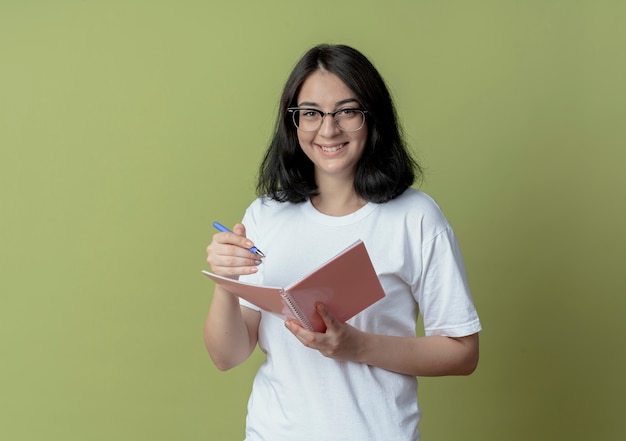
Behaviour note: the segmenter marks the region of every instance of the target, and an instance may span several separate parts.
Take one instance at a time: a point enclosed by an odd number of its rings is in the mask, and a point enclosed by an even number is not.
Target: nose
[[[326,138],[331,138],[337,135],[337,132],[341,132],[335,121],[334,115],[326,114],[323,119],[321,127],[319,129],[319,134]]]

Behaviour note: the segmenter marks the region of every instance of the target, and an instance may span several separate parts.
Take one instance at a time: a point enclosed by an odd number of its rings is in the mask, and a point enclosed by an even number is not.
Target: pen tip
[[[264,253],[257,249],[256,252],[256,254],[263,258],[265,257]]]

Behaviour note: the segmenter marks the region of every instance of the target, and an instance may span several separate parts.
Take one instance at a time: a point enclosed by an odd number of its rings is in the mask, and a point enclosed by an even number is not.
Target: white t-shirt
[[[255,200],[247,210],[243,220],[248,236],[266,255],[258,273],[240,280],[275,286],[285,286],[305,275],[357,240],[363,240],[387,296],[347,322],[368,333],[401,336],[416,336],[417,313],[422,313],[426,335],[461,337],[478,332],[481,328],[468,286],[463,261],[452,229],[436,203],[421,191],[409,189],[397,198],[384,204],[369,203],[350,215],[339,217],[323,215],[308,202],[299,204],[281,203],[262,198]],[[259,345],[267,357],[257,373],[248,406],[246,441],[414,441],[419,440],[418,424],[421,413],[418,404],[416,378],[359,363],[334,361],[302,345],[285,327],[282,319],[263,311],[259,329]],[[259,310],[254,306],[242,301],[244,305]]]

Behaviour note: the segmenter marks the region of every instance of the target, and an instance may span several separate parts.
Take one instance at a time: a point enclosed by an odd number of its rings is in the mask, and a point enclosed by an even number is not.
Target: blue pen
[[[222,232],[232,232],[232,231],[218,222],[214,222],[213,225],[216,229]],[[264,253],[262,253],[259,249],[254,246],[248,250],[258,255],[261,257],[265,257]]]

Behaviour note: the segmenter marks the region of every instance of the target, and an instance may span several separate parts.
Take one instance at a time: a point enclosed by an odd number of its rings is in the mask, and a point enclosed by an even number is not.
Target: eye
[[[319,117],[319,112],[315,110],[309,109],[303,109],[299,111],[301,118],[311,119],[315,119]]]
[[[356,116],[359,114],[359,110],[351,108],[345,108],[347,109],[342,109],[338,112],[338,116],[339,116],[343,118],[351,118]]]

